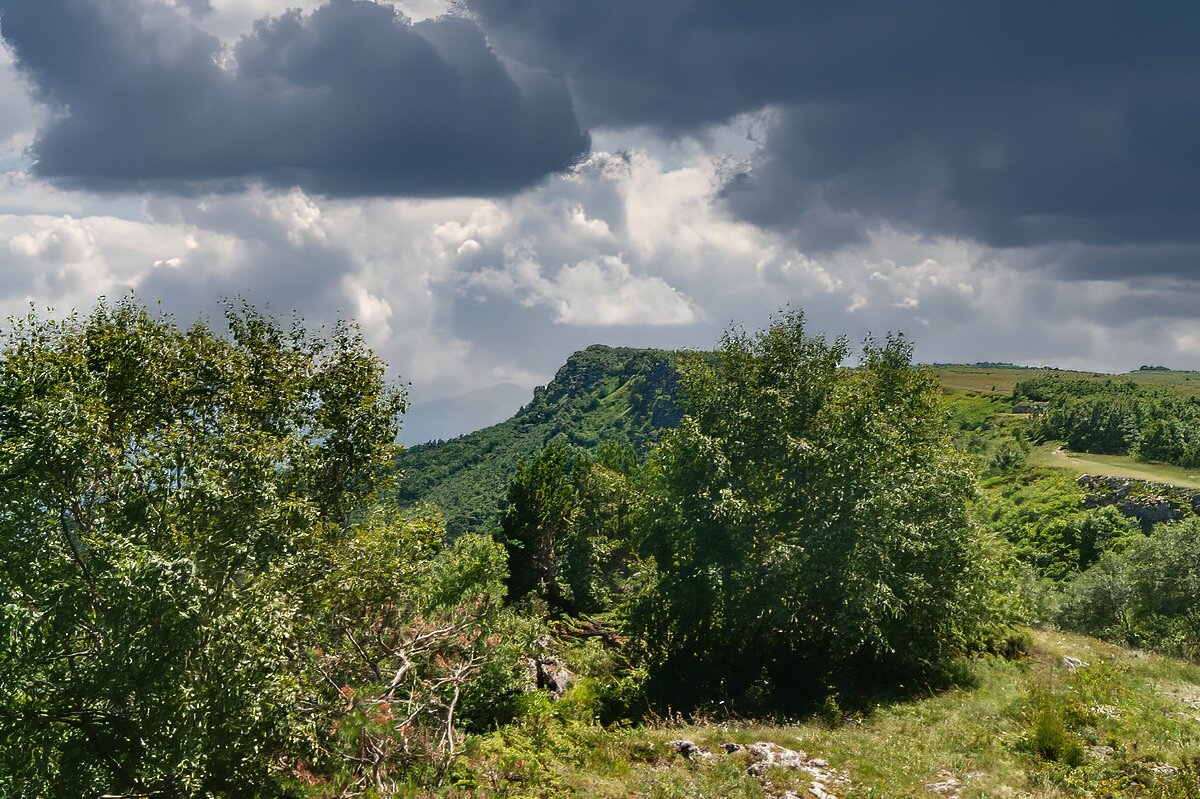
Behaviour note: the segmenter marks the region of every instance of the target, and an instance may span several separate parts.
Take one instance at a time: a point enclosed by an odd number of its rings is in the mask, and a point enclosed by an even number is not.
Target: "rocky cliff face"
[[[1114,506],[1124,515],[1136,519],[1147,532],[1154,524],[1181,519],[1190,515],[1200,515],[1200,491],[1182,488],[1166,484],[1115,477],[1084,474],[1077,481],[1089,493],[1085,502],[1088,507]]]

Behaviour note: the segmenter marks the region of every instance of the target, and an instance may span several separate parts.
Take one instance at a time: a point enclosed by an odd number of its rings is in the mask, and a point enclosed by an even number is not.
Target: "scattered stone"
[[[796,799],[838,799],[829,786],[848,784],[848,779],[844,772],[831,768],[826,760],[819,758],[809,758],[805,752],[786,748],[772,742],[763,741],[738,748],[749,753],[753,760],[746,772],[763,780],[770,769],[775,768],[803,771],[814,779],[801,797],[792,792],[785,793],[781,799],[788,799],[789,794]]]
[[[1093,745],[1085,748],[1088,755],[1096,760],[1103,760],[1113,755],[1115,751],[1113,747],[1100,745]]]
[[[678,754],[691,761],[711,762],[714,758],[713,754],[701,748],[691,740],[681,739],[669,741],[668,745]]]
[[[1188,685],[1176,685],[1160,689],[1160,692],[1164,695],[1182,703],[1193,710],[1200,710],[1200,690],[1196,686]]]
[[[814,781],[806,791],[804,795],[803,799],[837,799],[837,797],[828,790],[825,785],[818,781]]]
[[[1158,763],[1150,768],[1150,771],[1155,774],[1161,776],[1172,776],[1178,773],[1179,771],[1178,767],[1163,763]]]
[[[939,775],[940,781],[925,784],[926,789],[935,794],[953,799],[959,799],[961,788],[961,783],[952,773],[945,771],[940,771]]]
[[[761,777],[771,768],[800,769],[805,767],[808,763],[807,754],[802,751],[791,750],[771,742],[758,742],[745,747],[755,760],[747,770],[751,775]]]
[[[1073,673],[1080,669],[1088,666],[1088,663],[1076,657],[1070,656],[1063,656],[1063,665],[1069,672]]]
[[[849,781],[845,772],[831,768],[826,760],[819,758],[809,758],[804,751],[790,749],[769,741],[761,741],[744,746],[730,741],[720,745],[725,755],[744,751],[751,760],[746,773],[762,780],[768,797],[774,797],[767,775],[772,768],[805,772],[813,780],[802,795],[788,790],[777,799],[838,799],[829,785],[846,785]],[[693,740],[677,739],[668,742],[668,746],[678,755],[690,761],[712,763],[716,755],[698,746]]]

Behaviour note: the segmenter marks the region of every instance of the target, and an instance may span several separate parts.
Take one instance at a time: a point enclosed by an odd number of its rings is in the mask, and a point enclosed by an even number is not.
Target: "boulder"
[[[574,682],[574,675],[562,662],[556,659],[541,659],[536,662],[536,683],[538,688],[547,690],[553,699],[561,698]]]

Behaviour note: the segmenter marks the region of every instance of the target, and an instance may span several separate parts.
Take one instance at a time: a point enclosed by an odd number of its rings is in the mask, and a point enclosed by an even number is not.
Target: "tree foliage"
[[[58,321],[34,315],[11,323],[0,356],[0,792],[12,796],[84,796],[102,793],[174,796],[270,794],[278,789],[277,772],[320,745],[325,698],[314,686],[307,647],[311,624],[301,612],[307,595],[282,576],[302,572],[311,553],[346,546],[390,465],[404,394],[384,379],[383,368],[351,326],[340,323],[325,337],[287,328],[243,305],[226,308],[227,334],[203,322],[186,329],[129,299]]]
[[[1143,386],[1129,381],[1069,380],[1042,379],[1022,382],[1014,394],[1048,402],[1048,409],[1039,423],[1042,438],[1064,441],[1070,449],[1082,452],[1128,454],[1143,460],[1168,463],[1188,467],[1200,466],[1200,404],[1195,397],[1181,397],[1159,388]]]
[[[636,455],[631,446],[609,442],[590,452],[568,445],[563,437],[555,437],[537,456],[519,466],[510,484],[505,510],[501,518],[501,538],[509,555],[509,598],[517,600],[534,591],[556,612],[593,613],[609,607],[633,561],[631,527]]]
[[[1069,628],[1122,641],[1134,646],[1154,648],[1171,654],[1193,659],[1200,658],[1200,521],[1192,518],[1178,522],[1156,526],[1151,535],[1130,539],[1127,547],[1106,554],[1098,563],[1067,586],[1059,613],[1059,622]]]
[[[974,478],[966,460],[950,444],[935,379],[910,365],[910,346],[900,338],[865,342],[860,368],[841,368],[851,351],[846,342],[807,335],[801,313],[786,313],[756,335],[733,330],[725,336],[714,364],[696,361],[683,379],[685,418],[651,457],[652,478],[639,529],[642,551],[655,559],[660,580],[635,619],[646,651],[657,667],[659,696],[677,706],[740,696],[756,689],[785,700],[789,692],[820,691],[833,675],[851,670],[922,667],[963,651],[975,638],[985,613],[984,551],[966,515]]]

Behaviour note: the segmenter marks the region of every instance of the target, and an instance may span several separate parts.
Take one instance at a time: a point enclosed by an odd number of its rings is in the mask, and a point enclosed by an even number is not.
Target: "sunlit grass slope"
[[[761,778],[748,774],[745,753],[725,754],[723,744],[769,741],[824,760],[847,781],[826,786],[839,797],[927,797],[939,795],[928,787],[942,782],[945,797],[1193,797],[1196,784],[1187,763],[1200,751],[1200,667],[1157,655],[1123,649],[1085,637],[1052,632],[1036,632],[1029,655],[1016,661],[991,656],[972,663],[965,686],[942,692],[915,691],[916,699],[841,708],[835,698],[815,717],[793,723],[762,723],[715,719],[694,725],[663,722],[647,728],[603,728],[588,721],[586,683],[557,704],[546,701],[519,725],[472,741],[469,772],[463,772],[457,794],[517,797],[587,796],[598,797],[777,797],[790,789],[803,796],[813,778],[802,771],[775,769]],[[683,738],[714,754],[710,761],[684,759],[668,743]]]

